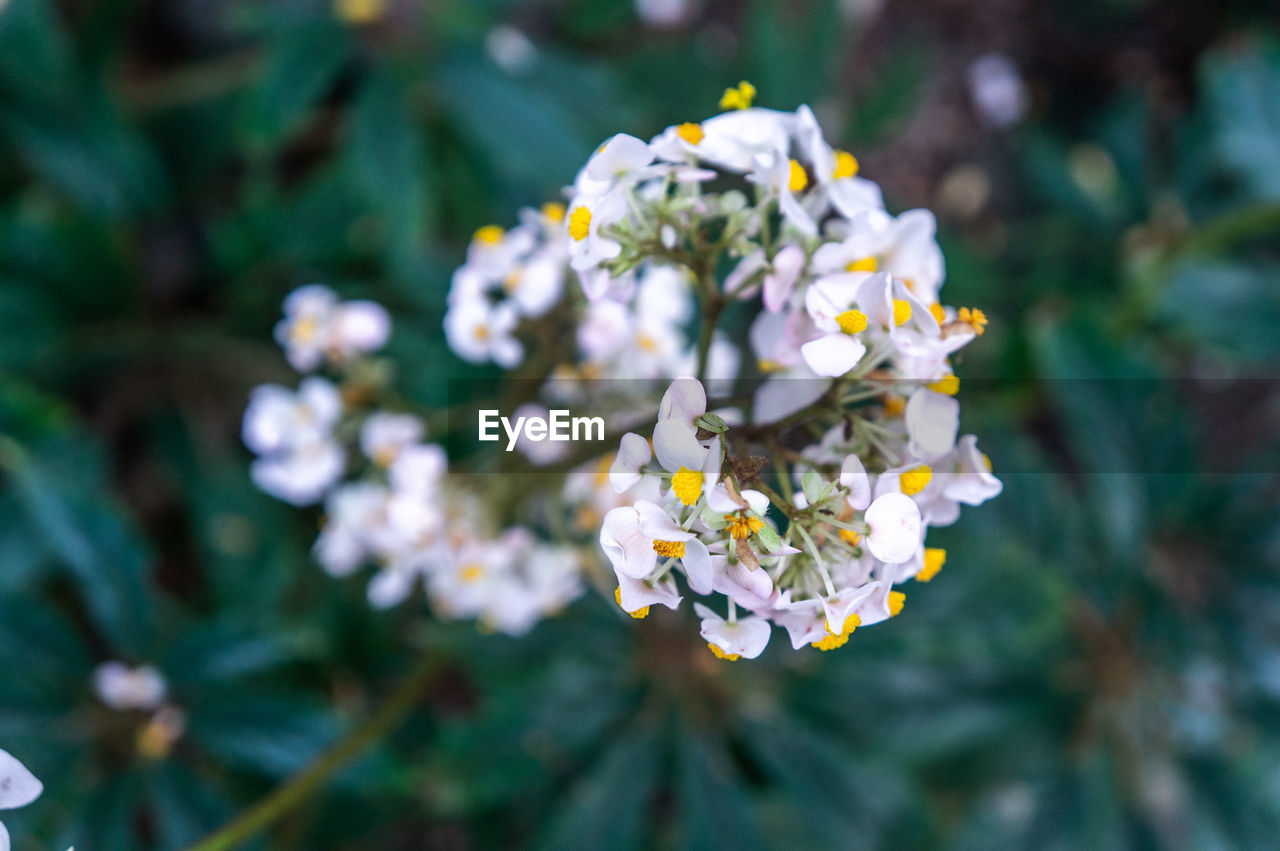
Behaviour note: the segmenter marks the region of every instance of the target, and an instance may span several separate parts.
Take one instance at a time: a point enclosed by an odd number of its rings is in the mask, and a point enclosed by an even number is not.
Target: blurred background
[[[376,711],[410,668],[430,660],[410,716],[249,848],[704,847],[1274,847],[1280,827],[1280,108],[1280,17],[1274,3],[1021,0],[722,2],[718,0],[292,0],[262,4],[221,0],[0,0],[0,742],[46,783],[42,799],[4,817],[18,848],[178,849],[219,827]],[[439,327],[448,280],[474,230],[553,196],[604,137],[620,130],[643,136],[714,113],[723,88],[748,78],[766,107],[814,106],[831,141],[854,152],[893,210],[935,209],[948,264],[947,303],[981,305],[992,323],[962,362],[964,429],[979,434],[1006,492],[935,536],[950,553],[941,577],[911,594],[905,614],[830,653],[792,652],[781,638],[756,663],[720,664],[701,646],[690,611],[634,622],[592,595],[519,641],[429,619],[420,600],[388,613],[369,612],[361,577],[332,581],[308,557],[318,517],[277,503],[252,488],[237,430],[250,387],[293,378],[270,335],[285,293],[312,280],[392,307],[399,390],[422,406],[443,403],[446,377],[486,377],[449,354]],[[155,666],[169,683],[170,718],[108,708],[92,690],[93,667],[108,659]]]

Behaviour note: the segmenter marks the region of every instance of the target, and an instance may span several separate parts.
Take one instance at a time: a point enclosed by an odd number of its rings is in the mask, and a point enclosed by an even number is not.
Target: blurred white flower
[[[93,672],[93,686],[98,697],[106,706],[119,711],[152,711],[158,708],[165,698],[167,691],[165,679],[153,665],[130,667],[121,662],[112,660],[100,664]]]
[[[1008,127],[1018,123],[1025,117],[1030,104],[1029,93],[1016,63],[1008,55],[1000,53],[989,53],[976,58],[967,69],[970,94],[980,115],[988,124],[998,127]]]

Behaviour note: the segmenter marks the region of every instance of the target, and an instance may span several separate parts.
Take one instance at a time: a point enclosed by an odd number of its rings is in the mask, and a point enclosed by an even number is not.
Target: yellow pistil
[[[563,222],[566,214],[566,209],[564,204],[557,202],[546,202],[541,207],[541,214],[549,223],[557,225]]]
[[[957,312],[957,319],[961,322],[969,324],[977,335],[982,335],[985,331],[985,327],[989,321],[984,312],[977,308],[971,308],[961,307]]]
[[[835,319],[842,332],[849,335],[855,335],[866,329],[867,325],[867,316],[861,311],[855,309],[845,311],[837,315]]]
[[[841,634],[835,634],[828,622],[827,627],[828,634],[821,639],[811,642],[811,646],[823,651],[834,649],[845,645],[853,631],[861,624],[860,615],[853,613],[846,618]]]
[[[372,23],[382,18],[386,11],[388,5],[387,0],[334,0],[334,11],[337,17],[344,22],[355,25],[362,25]]]
[[[489,245],[496,245],[503,239],[505,232],[503,228],[497,225],[490,224],[482,227],[476,230],[473,236],[473,240],[482,244]]]
[[[851,546],[857,546],[862,538],[861,533],[846,529],[839,529],[838,536],[842,540]]]
[[[315,339],[319,330],[319,323],[314,317],[301,317],[290,325],[288,333],[291,341],[297,343],[308,343]]]
[[[789,170],[788,187],[791,192],[796,193],[803,191],[808,186],[808,177],[803,167],[794,159],[789,160]]]
[[[685,555],[685,543],[680,541],[676,541],[654,540],[652,546],[653,550],[659,555],[664,557],[681,558]]]
[[[580,206],[575,208],[570,216],[568,230],[572,239],[580,241],[589,235],[592,216],[591,212],[586,206]]]
[[[856,157],[847,151],[839,150],[835,150],[835,163],[832,175],[832,179],[841,179],[855,176],[859,170],[859,163]]]
[[[719,103],[721,109],[745,109],[751,107],[757,89],[750,83],[742,80],[736,88],[732,87],[726,89]]]
[[[893,319],[895,326],[900,326],[909,320],[912,314],[911,304],[907,300],[893,299]]]
[[[727,653],[715,644],[708,643],[708,646],[715,657],[719,659],[730,661],[735,661],[740,658],[740,654],[733,654]]]
[[[900,489],[903,494],[909,496],[917,494],[927,486],[932,476],[932,469],[926,465],[921,465],[900,474]]]
[[[764,525],[762,518],[749,514],[746,510],[723,516],[732,538],[737,539],[744,539],[761,530]]]
[[[645,606],[634,611],[628,612],[634,619],[642,619],[649,614],[650,606]],[[615,599],[619,607],[622,608],[621,597],[621,589],[619,587],[615,589]]]
[[[934,318],[941,326],[945,321],[945,311],[943,307],[940,303],[935,303],[929,306],[929,311]]]
[[[676,129],[676,134],[683,140],[689,144],[696,146],[701,142],[705,135],[704,131],[700,125],[695,123],[687,122],[679,125]]]
[[[927,385],[928,389],[947,395],[953,396],[957,394],[959,389],[959,378],[953,374],[944,377]]]
[[[878,257],[872,255],[850,261],[845,268],[846,272],[876,272],[879,267]]]
[[[891,617],[897,616],[903,609],[905,602],[905,593],[897,591],[891,591],[888,596],[888,605]]]
[[[926,548],[924,552],[923,565],[917,573],[915,579],[921,582],[930,582],[935,575],[941,570],[946,560],[946,550],[941,548]]]
[[[692,506],[698,499],[703,489],[704,477],[702,471],[692,470],[682,466],[673,474],[671,482],[672,490],[680,501],[687,506]]]
[[[887,397],[883,403],[885,415],[891,418],[900,416],[905,410],[906,403],[903,398],[896,396]]]

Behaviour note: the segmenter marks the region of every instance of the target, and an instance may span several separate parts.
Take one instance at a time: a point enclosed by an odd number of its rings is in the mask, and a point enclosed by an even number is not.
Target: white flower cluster
[[[590,398],[615,434],[628,429],[615,455],[603,457],[522,438],[515,444],[535,465],[569,472],[560,493],[499,534],[496,519],[524,494],[475,494],[447,484],[443,451],[425,442],[421,422],[411,416],[348,407],[333,383],[310,376],[297,392],[261,387],[246,416],[245,441],[261,455],[253,474],[262,488],[300,505],[326,497],[327,522],[315,552],[328,571],[341,576],[372,560],[382,566],[369,590],[375,605],[398,603],[421,577],[439,611],[517,633],[577,595],[594,537],[614,568],[617,604],[639,618],[654,604],[677,608],[683,593],[676,577],[705,601],[696,604],[704,637],[720,658],[756,657],[778,624],[795,646],[840,647],[854,628],[883,621],[901,611],[906,580],[929,581],[943,565],[945,551],[924,545],[928,529],[957,521],[960,504],[977,505],[1002,490],[972,435],[960,437],[954,356],[988,325],[982,310],[940,304],[944,267],[931,212],[888,213],[877,184],[860,176],[855,156],[829,146],[808,106],[791,113],[752,107],[755,90],[746,82],[725,92],[721,115],[670,127],[648,141],[619,133],[596,150],[559,202],[523,212],[516,228],[481,227],[451,284],[443,330],[452,350],[470,363],[493,363],[544,383],[541,400],[524,397],[516,415],[546,413],[545,401]],[[340,337],[317,349],[330,366],[343,367],[362,347]],[[356,478],[334,489],[350,462],[336,433],[359,436]],[[579,392],[596,379],[634,379],[602,397]],[[287,305],[281,340],[292,346],[301,310]],[[659,402],[644,388],[676,378]],[[745,365],[733,336],[747,341],[755,358]],[[566,541],[561,547],[539,542],[542,534]],[[325,317],[315,328],[343,326]],[[327,311],[345,308],[329,296]]]
[[[654,479],[663,498],[610,509],[599,538],[617,576],[619,605],[639,617],[654,603],[675,608],[682,597],[674,578],[680,572],[692,593],[727,597],[726,616],[698,603],[703,636],[721,658],[755,657],[765,648],[774,622],[787,630],[793,646],[840,647],[854,628],[884,621],[900,611],[906,596],[894,587],[912,578],[928,582],[942,565],[946,552],[923,545],[928,527],[956,522],[960,503],[979,504],[1002,490],[971,435],[957,440],[959,409],[951,357],[986,328],[981,310],[944,307],[938,300],[944,268],[931,213],[919,209],[896,217],[884,210],[878,185],[859,176],[857,159],[828,145],[808,107],[789,113],[750,107],[754,89],[745,83],[725,93],[724,113],[701,123],[672,126],[648,142],[618,134],[596,152],[576,179],[567,215],[570,261],[588,298],[630,300],[625,276],[638,265],[681,268],[688,273],[704,314],[714,318],[731,302],[759,298],[761,309],[749,332],[759,370],[770,376],[756,392],[745,427],[733,430],[708,410],[705,389],[695,377],[677,378],[662,399],[651,437],[625,434],[609,476],[619,493]],[[748,454],[759,445],[770,450],[783,493],[774,492],[758,474],[765,460]],[[781,534],[767,515],[771,506],[787,523]]]
[[[384,344],[390,331],[383,308],[363,302],[338,302],[330,291],[309,285],[285,299],[285,317],[277,334],[291,363],[333,368],[337,378],[307,375],[296,390],[273,384],[255,388],[243,421],[243,442],[258,455],[250,473],[265,492],[298,506],[324,502],[324,524],[313,551],[318,562],[332,576],[347,576],[370,563],[379,567],[367,587],[370,604],[381,609],[402,603],[421,581],[436,611],[443,617],[478,620],[491,629],[512,634],[524,633],[543,616],[559,611],[581,593],[580,559],[575,551],[541,542],[523,528],[494,529],[483,504],[449,477],[444,449],[426,441],[426,425],[415,415],[381,409],[366,399],[373,390],[361,382],[361,355],[370,355]],[[313,329],[328,339],[318,359],[298,358],[299,339],[309,339]],[[341,321],[353,312],[381,317],[379,333],[369,334],[369,323]],[[354,325],[361,333],[343,336]]]

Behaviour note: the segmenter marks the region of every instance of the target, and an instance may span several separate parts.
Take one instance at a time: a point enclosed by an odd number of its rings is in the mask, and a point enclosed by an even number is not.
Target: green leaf
[[[252,153],[263,154],[278,148],[301,125],[308,112],[330,89],[348,58],[349,47],[346,34],[336,22],[326,15],[313,19],[279,26],[263,46],[267,61],[255,86],[244,99],[239,119],[239,136]]]
[[[1280,199],[1280,49],[1273,45],[1250,44],[1243,47],[1210,55],[1201,66],[1201,83],[1208,112],[1215,131],[1213,145],[1222,166],[1241,180],[1246,194],[1255,199]]]

